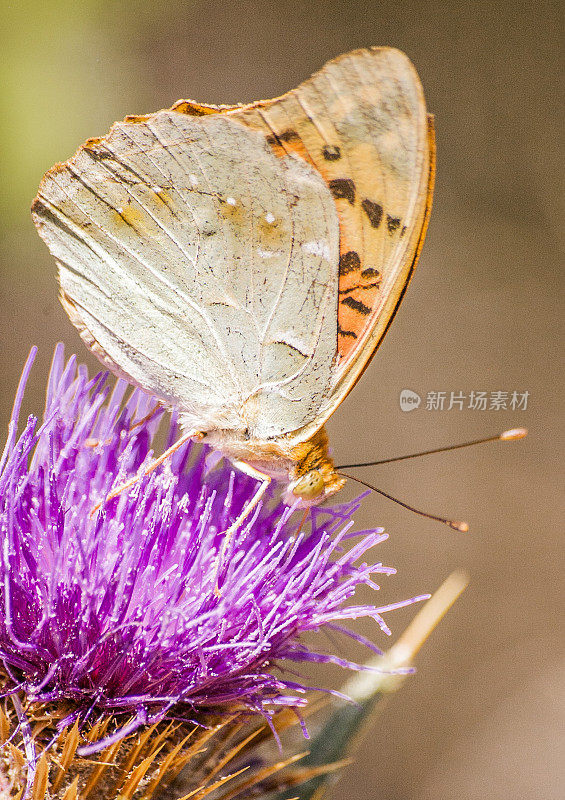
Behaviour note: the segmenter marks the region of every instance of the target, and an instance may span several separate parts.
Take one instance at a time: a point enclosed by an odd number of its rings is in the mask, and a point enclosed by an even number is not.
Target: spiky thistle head
[[[253,495],[255,481],[237,473],[205,448],[186,444],[166,463],[91,516],[91,509],[116,485],[142,470],[152,457],[151,447],[163,414],[154,399],[118,380],[112,391],[104,374],[91,379],[73,357],[65,364],[61,345],[53,358],[42,424],[31,416],[18,439],[16,432],[22,396],[33,358],[28,359],[17,394],[7,442],[0,466],[0,649],[5,697],[13,704],[4,711],[4,734],[14,725],[34,782],[43,749],[60,749],[74,730],[76,758],[87,759],[151,728],[162,732],[172,722],[181,738],[199,725],[224,725],[226,720],[257,714],[270,722],[278,709],[305,706],[304,686],[272,670],[288,661],[332,662],[352,666],[333,655],[313,652],[301,642],[302,634],[328,625],[343,631],[342,621],[367,615],[388,631],[381,614],[393,606],[346,605],[362,582],[376,588],[371,575],[395,572],[379,563],[358,563],[366,552],[385,537],[381,530],[365,532],[344,550],[358,502],[326,509],[312,508],[309,530],[298,530],[291,511],[270,497],[232,539],[219,564],[223,532]],[[164,753],[179,742],[170,734]],[[171,442],[177,430],[173,420],[167,435]],[[123,773],[131,776],[132,764]]]

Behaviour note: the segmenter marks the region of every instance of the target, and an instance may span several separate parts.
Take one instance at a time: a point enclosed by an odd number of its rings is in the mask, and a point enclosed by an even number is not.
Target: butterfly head
[[[325,488],[324,481],[322,474],[319,470],[312,470],[290,484],[289,489],[296,497],[306,501],[315,500],[323,493]]]
[[[284,500],[290,505],[295,503],[297,499],[301,501],[300,505],[306,507],[319,504],[337,492],[345,484],[345,479],[336,473],[333,462],[328,452],[328,441],[325,431],[322,427],[312,438],[295,447],[292,455],[295,465],[289,476],[289,480]]]
[[[328,463],[326,469],[312,469],[289,483],[287,489],[285,498],[288,504],[292,504],[298,499],[302,502],[299,504],[303,507],[308,507],[312,505],[316,505],[336,493],[345,484],[345,479],[336,474],[331,463]]]

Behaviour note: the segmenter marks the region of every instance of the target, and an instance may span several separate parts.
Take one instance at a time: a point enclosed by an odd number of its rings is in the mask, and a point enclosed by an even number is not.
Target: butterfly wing
[[[421,87],[409,60],[396,50],[377,48],[352,52],[331,62],[301,86],[279,98],[239,107],[212,107],[181,100],[170,110],[117,123],[106,138],[88,141],[71,160],[46,174],[33,208],[34,222],[58,261],[64,304],[88,344],[114,369],[192,415],[194,427],[248,430],[253,438],[271,438],[298,431],[306,439],[322,425],[358,379],[389,325],[417,258],[429,207],[431,148]]]
[[[267,438],[300,428],[315,416],[331,384],[334,367],[339,226],[331,194],[318,173],[300,158],[275,155],[262,133],[222,114],[200,116],[171,110],[118,122],[104,139],[88,141],[71,160],[47,172],[32,209],[35,223],[58,262],[64,305],[88,344],[110,367],[182,410],[196,429],[246,430],[255,438]]]
[[[307,439],[331,414],[356,383],[385,334],[403,296],[415,266],[422,245],[431,206],[435,155],[433,121],[427,114],[421,84],[409,59],[397,49],[374,48],[354,51],[337,58],[296,89],[279,98],[224,112],[264,131],[274,150],[281,155],[292,152],[314,166],[324,179],[334,199],[339,218],[340,241],[337,344],[339,360],[331,391],[325,398],[316,420],[302,432]]]

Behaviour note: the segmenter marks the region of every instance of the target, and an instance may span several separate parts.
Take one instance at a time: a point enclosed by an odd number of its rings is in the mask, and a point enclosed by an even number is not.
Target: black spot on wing
[[[325,159],[329,161],[335,161],[340,159],[341,155],[341,151],[339,146],[327,145],[322,149],[322,154]]]
[[[347,337],[358,338],[356,333],[352,331],[342,329],[338,324],[338,335],[339,335]]]
[[[365,279],[370,278],[380,278],[380,273],[377,269],[370,267],[366,267],[368,268],[363,269],[361,273],[361,277]]]
[[[349,251],[340,255],[339,264],[339,275],[346,275],[351,272],[360,268],[361,262],[359,255],[356,251]]]
[[[365,316],[371,314],[371,308],[366,305],[360,301],[350,296],[348,296],[341,301],[342,304],[348,307]]]
[[[342,289],[338,290],[338,295],[346,295],[356,291],[366,291],[375,288],[379,288],[381,282],[379,277],[379,280],[368,284],[362,284],[360,283],[346,289]]]
[[[387,229],[390,234],[394,233],[399,227],[401,222],[400,218],[392,217],[387,214],[386,221]]]
[[[381,223],[383,215],[383,207],[380,205],[368,199],[364,199],[361,204],[362,208],[366,214],[372,227],[378,228]]]
[[[330,192],[335,199],[345,199],[352,205],[355,203],[355,194],[356,190],[354,181],[348,178],[338,178],[330,181],[329,184]]]
[[[299,134],[294,129],[288,129],[279,134],[279,140],[288,142],[300,140]]]
[[[296,131],[292,129],[288,129],[278,134],[274,133],[267,136],[267,141],[270,145],[279,144],[279,145],[283,142],[287,142],[299,141],[300,137]]]

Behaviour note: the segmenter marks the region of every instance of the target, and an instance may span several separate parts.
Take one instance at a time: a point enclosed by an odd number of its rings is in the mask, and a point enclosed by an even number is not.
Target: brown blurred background
[[[411,514],[374,494],[357,518],[359,526],[383,524],[391,535],[378,556],[399,568],[399,575],[386,581],[378,599],[386,602],[433,589],[457,566],[469,570],[472,584],[425,647],[418,661],[419,670],[378,720],[333,796],[337,800],[418,800],[476,798],[557,798],[561,793],[558,752],[563,743],[562,535],[557,455],[558,405],[565,387],[558,373],[558,294],[560,278],[558,202],[559,20],[558,3],[337,1],[315,2],[192,2],[23,0],[4,4],[1,136],[3,165],[0,345],[1,349],[0,424],[4,431],[20,370],[32,342],[41,346],[23,411],[41,411],[45,379],[54,343],[62,339],[94,369],[99,365],[89,356],[58,304],[54,263],[32,227],[28,207],[44,170],[69,156],[85,138],[103,133],[126,114],[154,111],[184,96],[219,104],[273,96],[293,87],[331,57],[358,46],[394,45],[408,53],[419,71],[438,130],[438,173],[435,208],[421,263],[401,311],[371,368],[328,426],[338,462],[383,458],[486,435],[517,426],[530,427],[527,440],[359,471],[359,475],[416,506],[469,521],[472,533],[461,535]],[[400,411],[398,397],[402,388],[427,392],[529,391],[527,410]],[[410,609],[387,616],[396,637],[415,612]],[[335,687],[345,678],[336,668],[313,679]],[[384,645],[383,636],[368,622],[357,629]],[[349,657],[365,658],[361,647],[342,646]]]

